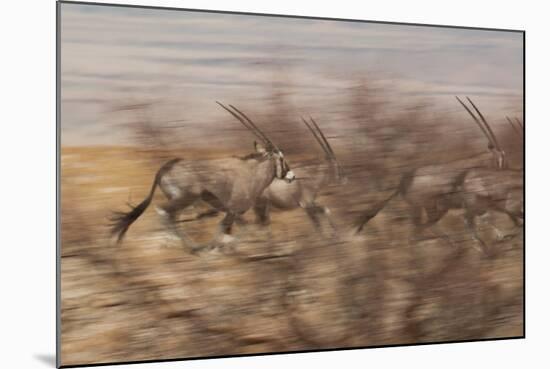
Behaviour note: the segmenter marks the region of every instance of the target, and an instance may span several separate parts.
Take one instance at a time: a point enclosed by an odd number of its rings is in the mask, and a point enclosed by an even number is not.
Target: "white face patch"
[[[289,170],[286,174],[285,178],[288,182],[292,182],[295,178],[295,175],[292,170]]]
[[[285,180],[290,183],[295,177],[294,173],[290,170],[286,162],[285,162],[283,153],[280,151],[274,151],[273,156],[275,160],[275,174],[276,178]]]

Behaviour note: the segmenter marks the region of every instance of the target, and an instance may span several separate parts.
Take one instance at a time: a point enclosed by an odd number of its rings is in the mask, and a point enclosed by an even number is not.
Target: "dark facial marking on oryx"
[[[276,178],[281,179],[283,179],[289,183],[293,181],[295,177],[295,175],[290,169],[286,161],[282,152],[278,151],[272,154],[276,156],[275,164]]]
[[[273,152],[259,151],[238,158],[243,161],[254,160],[259,162],[263,162],[270,159],[274,158],[275,177],[286,181],[290,183],[295,179],[295,174],[291,171],[289,166],[284,157],[284,154],[280,151],[276,150]],[[256,148],[257,146],[256,142],[255,144]]]

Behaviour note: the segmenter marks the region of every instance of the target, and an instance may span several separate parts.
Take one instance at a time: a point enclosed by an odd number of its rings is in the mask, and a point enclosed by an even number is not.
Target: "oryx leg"
[[[465,209],[466,213],[465,214],[465,223],[471,234],[472,240],[480,245],[481,245],[481,249],[477,244],[472,245],[476,250],[481,252],[487,255],[488,253],[488,248],[486,244],[480,237],[477,231],[477,226],[475,220],[476,214],[469,210],[470,209]]]
[[[211,241],[196,247],[193,250],[194,253],[211,250],[224,247],[234,241],[235,237],[231,235],[232,231],[233,225],[237,217],[234,213],[227,212],[225,216],[219,224],[218,226],[218,230],[216,234]]]
[[[206,218],[213,217],[217,216],[220,212],[224,211],[224,207],[222,203],[214,195],[207,191],[203,191],[200,196],[202,201],[203,201],[212,207],[211,209],[205,211],[198,214],[190,220],[200,220]]]
[[[410,214],[411,218],[414,228],[415,237],[420,233],[422,225],[423,225],[422,220],[422,209],[424,208],[417,206],[413,205],[409,205]]]
[[[494,231],[496,235],[497,241],[501,241],[505,239],[506,237],[505,233],[497,226],[491,216],[491,212],[487,212],[479,217],[482,221],[483,223],[487,225],[494,230]]]
[[[330,209],[329,208],[325,206],[321,206],[323,213],[333,232],[336,232],[336,227],[332,220],[331,213]]]
[[[186,219],[180,220],[177,222],[180,223],[193,222],[195,221],[213,217],[217,216],[217,215],[221,212],[215,209],[211,209],[205,211],[198,214],[194,217]]]
[[[233,223],[235,222],[236,216],[234,213],[228,212],[225,216],[220,223],[220,228],[221,232],[225,235],[231,235],[233,228]]]
[[[271,223],[270,211],[272,205],[269,199],[260,197],[256,202],[254,206],[255,220],[256,224],[260,225],[260,234],[262,239],[266,239],[270,246],[274,239],[270,225]]]
[[[310,203],[303,207],[311,221],[316,229],[321,230],[321,226],[319,216],[321,213],[325,217],[333,232],[336,232],[336,228],[330,216],[330,211],[327,207],[314,203]]]
[[[496,233],[498,242],[503,241],[509,240],[520,235],[522,231],[521,228],[523,218],[521,214],[516,214],[500,206],[495,204],[491,204],[490,209],[497,213],[505,214],[513,223],[516,229],[512,231],[504,231],[490,218],[491,212],[487,212],[485,217],[489,219],[485,219],[485,223],[489,225]]]
[[[235,223],[242,227],[246,227],[249,223],[244,219],[243,214],[239,214],[228,211],[220,200],[214,195],[209,192],[205,191],[201,195],[201,199],[210,205],[213,209],[209,210],[198,215],[197,219],[214,216],[221,212],[225,212],[226,214],[224,218],[220,223],[220,230],[217,236],[222,236],[222,242],[224,242],[223,240],[231,240],[228,236],[233,237],[232,234],[234,234],[233,230],[233,226]]]
[[[413,223],[412,235],[410,235],[407,241],[408,247],[410,268],[417,276],[421,276],[423,272],[424,268],[424,259],[421,254],[421,252],[417,249],[419,237],[421,231],[420,229],[422,225],[422,208],[409,203],[409,207],[411,219]]]
[[[416,236],[417,240],[422,240],[421,235],[428,229],[437,238],[442,238],[455,247],[455,244],[450,237],[441,228],[438,223],[448,211],[448,207],[444,207],[438,206],[436,202],[432,202],[424,205],[424,209],[426,210],[427,218],[426,222],[422,222],[422,208],[418,207],[414,207],[412,211],[412,216],[415,227]]]
[[[227,212],[225,216],[222,220],[219,225],[220,229],[219,236],[214,241],[214,247],[224,247],[231,244],[235,241],[235,237],[233,234],[233,226],[236,221],[242,224],[242,219],[236,214],[231,212]],[[229,247],[232,248],[232,246]]]
[[[259,198],[255,204],[254,207],[254,212],[256,217],[256,221],[258,224],[266,226],[270,224],[270,204],[268,199],[263,198]]]
[[[451,246],[456,247],[457,245],[447,233],[443,231],[438,223],[434,223],[430,230],[435,236],[439,238],[443,238],[446,242],[450,244]]]
[[[322,208],[318,206],[315,204],[309,204],[304,207],[303,208],[314,226],[317,230],[320,230],[321,226],[319,221],[318,214],[323,212]]]
[[[177,218],[178,214],[197,200],[196,196],[191,195],[186,197],[176,198],[157,208],[157,210],[167,228],[181,240],[186,248],[191,249],[188,251],[193,251],[196,247],[195,242],[189,238],[177,223]]]
[[[219,210],[215,209],[210,209],[206,211],[199,214],[195,217],[195,220],[199,220],[204,218],[208,218],[217,216],[220,212]]]

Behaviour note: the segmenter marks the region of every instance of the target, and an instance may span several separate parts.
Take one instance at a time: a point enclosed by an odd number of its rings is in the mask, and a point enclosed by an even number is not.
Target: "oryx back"
[[[179,163],[163,176],[160,182],[161,189],[171,199],[183,198],[189,196],[200,196],[206,192],[211,194],[219,200],[225,209],[230,209],[237,213],[245,212],[252,206],[255,200],[271,182],[275,175],[275,167],[269,158],[252,159],[226,158],[228,159],[206,160]]]
[[[402,189],[402,194],[405,200],[412,206],[423,207],[435,201],[441,202],[447,202],[448,207],[460,206],[460,202],[455,198],[457,195],[457,189],[461,182],[465,172],[460,166],[451,167],[447,165],[433,165],[419,168],[415,172],[408,186]]]

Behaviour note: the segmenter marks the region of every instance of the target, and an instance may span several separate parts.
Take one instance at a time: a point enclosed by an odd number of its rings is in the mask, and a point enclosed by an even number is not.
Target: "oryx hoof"
[[[168,212],[161,207],[157,206],[154,207],[158,215],[162,217],[163,218],[168,218]]]
[[[225,243],[217,241],[214,245],[212,249],[213,252],[224,254],[230,254],[235,252],[235,245],[234,241]]]
[[[233,243],[237,240],[236,239],[235,237],[228,234],[222,234],[221,237],[217,241],[221,246]]]
[[[213,245],[202,245],[200,246],[195,246],[190,249],[190,253],[193,255],[199,255],[202,253],[207,252],[215,248],[215,246]]]

